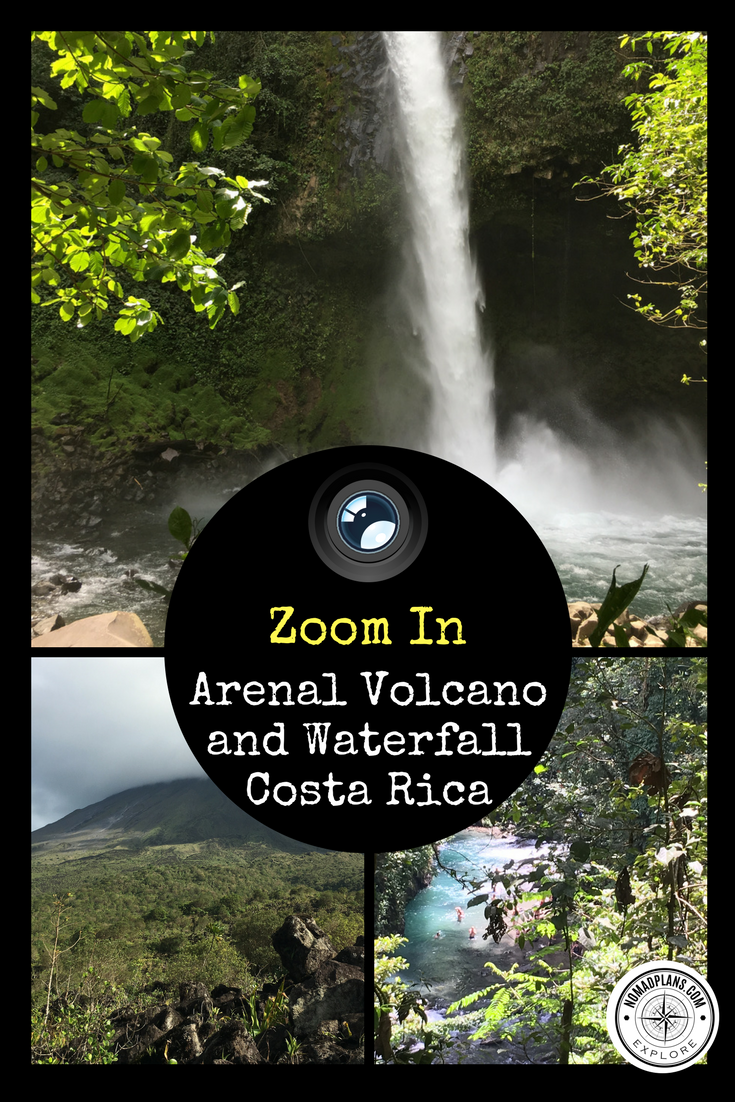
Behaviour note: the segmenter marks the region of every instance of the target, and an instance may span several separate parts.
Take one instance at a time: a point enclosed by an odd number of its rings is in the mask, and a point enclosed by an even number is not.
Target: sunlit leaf
[[[209,129],[205,123],[198,122],[191,128],[189,136],[192,149],[197,153],[202,153],[207,147],[209,139]]]

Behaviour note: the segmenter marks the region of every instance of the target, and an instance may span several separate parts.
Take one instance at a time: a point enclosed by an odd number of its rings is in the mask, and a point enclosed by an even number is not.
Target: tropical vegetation
[[[117,1007],[142,1008],[161,1001],[160,991],[177,992],[181,982],[203,982],[209,987],[223,983],[240,988],[248,999],[267,982],[281,982],[284,972],[270,939],[289,914],[311,915],[325,931],[337,950],[353,944],[364,928],[363,864],[361,855],[338,853],[282,853],[263,843],[230,844],[226,840],[174,845],[136,844],[132,841],[105,852],[40,853],[32,862],[31,951],[32,1051],[36,1063],[114,1063],[109,1016]]]
[[[624,1062],[607,1034],[605,1015],[608,998],[618,980],[634,966],[650,960],[676,960],[706,974],[708,943],[707,868],[707,659],[597,657],[575,660],[567,704],[547,754],[521,788],[487,821],[507,833],[534,840],[545,849],[531,864],[518,867],[512,859],[499,871],[479,867],[470,877],[450,871],[470,894],[468,905],[487,920],[483,936],[498,941],[512,925],[518,946],[529,949],[527,964],[503,970],[489,963],[487,984],[446,1008],[445,1023],[426,1023],[427,993],[398,979],[403,963],[399,920],[411,871],[425,868],[430,849],[441,863],[440,845],[400,854],[379,855],[376,880],[376,1049],[379,1063],[443,1062],[450,1031],[466,1030],[472,1040],[492,1038],[500,1061],[511,1042],[527,1063],[603,1064]]]
[[[600,182],[605,194],[615,196],[635,219],[635,228],[630,235],[644,284],[675,289],[671,305],[656,305],[637,292],[627,295],[635,310],[647,319],[664,326],[704,328],[707,285],[707,34],[700,31],[650,31],[626,33],[620,40],[621,49],[629,48],[632,56],[622,75],[639,83],[637,89],[626,97],[636,141],[619,147],[620,161],[605,167]]]
[[[194,154],[204,155],[211,143],[215,153],[239,146],[252,132],[259,83],[242,74],[236,87],[226,85],[207,70],[192,68],[189,59],[212,31],[36,31],[31,36],[45,42],[54,55],[49,72],[62,91],[73,88],[82,97],[81,118],[85,131],[51,126],[57,102],[44,87],[32,86],[32,264],[32,302],[44,306],[57,306],[60,317],[82,328],[93,320],[101,320],[115,298],[120,304],[115,329],[135,341],[163,320],[149,301],[131,293],[132,284],[143,281],[173,282],[189,296],[196,312],[205,312],[212,329],[227,310],[239,311],[238,283],[229,288],[216,267],[225,255],[207,256],[228,246],[232,232],[243,228],[263,180],[253,183],[241,175],[227,176],[223,169],[189,161],[177,166],[161,138],[139,128],[140,119],[163,112],[189,125],[189,142]]]

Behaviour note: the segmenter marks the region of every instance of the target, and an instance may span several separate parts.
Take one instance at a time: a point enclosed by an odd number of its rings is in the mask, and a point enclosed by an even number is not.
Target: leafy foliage
[[[612,48],[615,32],[513,31],[468,32],[473,51],[468,63],[468,152],[474,188],[479,186],[489,202],[503,185],[503,174],[516,174],[523,168],[546,169],[561,161],[574,163],[596,157],[625,129],[625,113],[619,102],[618,90],[620,62]]]
[[[707,283],[707,36],[703,32],[648,31],[634,36],[627,34],[621,38],[621,47],[643,45],[648,56],[630,61],[623,74],[637,81],[647,77],[649,90],[635,92],[626,97],[638,143],[620,146],[621,161],[603,168],[604,179],[596,181],[607,195],[614,195],[635,214],[636,226],[630,236],[640,268],[649,273],[669,273],[670,278],[660,279],[650,274],[643,282],[676,289],[677,303],[670,307],[656,306],[637,293],[628,296],[637,312],[654,323],[674,327],[705,328],[702,312]],[[657,49],[665,56],[657,60]]]
[[[403,958],[394,954],[408,939],[395,935],[376,939],[375,943],[374,1008],[374,1041],[376,1055],[384,1062],[427,1064],[433,1063],[433,1035],[422,1027],[428,1023],[424,1008],[425,1000],[416,989],[397,978],[395,974],[407,968],[409,963]],[[421,1031],[426,1046],[423,1051],[411,1053],[394,1049],[392,1043],[393,1017],[401,1025],[405,1022],[408,1029],[416,1022],[422,1022]]]
[[[539,855],[520,864],[510,859],[501,870],[480,869],[462,882],[477,893],[468,905],[485,906],[485,916],[492,918],[488,889],[502,886],[503,913],[511,917],[518,948],[527,950],[527,962],[504,971],[489,963],[490,983],[449,1007],[447,1025],[453,1029],[474,1028],[473,1037],[511,1040],[527,1052],[528,1061],[553,1059],[555,1063],[622,1063],[604,1024],[607,1000],[617,981],[632,967],[647,960],[676,959],[704,973],[707,969],[707,659],[666,657],[656,658],[601,657],[575,660],[567,703],[559,729],[541,765],[491,819],[501,829],[536,841]],[[400,1050],[400,1037],[393,1036],[393,1048]],[[467,1013],[479,1003],[482,1010]]]
[[[90,967],[98,987],[106,983],[131,1000],[152,980],[173,988],[183,980],[234,984],[243,988],[280,973],[281,965],[270,938],[290,913],[311,914],[339,949],[352,944],[364,930],[363,861],[359,855],[339,853],[288,854],[256,842],[233,846],[215,841],[168,846],[154,836],[139,848],[130,845],[67,853],[61,862],[55,852],[42,849],[32,860],[32,999],[42,1027],[47,1006],[72,993],[77,1004],[79,992],[90,996]]]
[[[161,139],[139,129],[126,120],[168,111],[179,122],[191,123],[188,140],[195,154],[237,148],[250,134],[255,116],[253,101],[261,85],[243,74],[235,87],[222,84],[208,71],[187,69],[188,59],[211,31],[163,31],[132,32],[50,31],[32,33],[59,56],[50,67],[62,90],[75,89],[86,98],[81,116],[88,133],[61,128],[43,131],[48,111],[57,111],[57,103],[45,89],[32,86],[32,154],[36,164],[32,179],[32,302],[46,306],[58,305],[60,317],[81,327],[104,316],[112,298],[123,301],[114,329],[135,341],[162,321],[148,300],[129,293],[123,284],[148,280],[176,283],[213,328],[227,310],[239,312],[238,283],[229,288],[217,268],[225,253],[207,257],[230,244],[231,233],[244,227],[256,198],[268,202],[256,191],[262,184],[192,160],[176,168]]]
[[[529,941],[539,938],[550,920],[559,940],[531,955],[539,964],[561,948],[568,962],[562,971],[557,965],[543,991],[550,1016],[546,1028],[540,1029],[536,1001],[532,1015],[523,1010],[510,1027],[513,1032],[554,1040],[561,1061],[584,1063],[620,1062],[610,1045],[603,1020],[607,998],[617,980],[634,965],[648,959],[677,959],[705,972],[707,955],[706,821],[706,660],[600,658],[576,665],[563,722],[567,725],[554,739],[546,768],[523,786],[509,813],[515,827],[549,844],[549,856],[534,862],[532,872],[506,866],[503,882],[512,900],[536,904],[521,927]],[[644,758],[659,770],[632,768]],[[492,1012],[479,1036],[496,1027]],[[564,1029],[564,1010],[568,1003],[568,1023]]]

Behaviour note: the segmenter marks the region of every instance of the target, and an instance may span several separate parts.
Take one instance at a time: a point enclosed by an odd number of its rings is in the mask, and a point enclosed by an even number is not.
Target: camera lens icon
[[[311,543],[319,558],[334,572],[351,581],[378,582],[394,577],[413,563],[423,547],[427,531],[427,511],[421,494],[410,478],[372,457],[373,448],[368,461],[351,464],[335,471],[319,488],[312,499],[308,520]],[[380,456],[393,450],[378,448]],[[353,449],[361,456],[365,449]]]
[[[394,503],[387,496],[374,490],[367,490],[351,494],[342,504],[337,511],[336,523],[339,537],[353,551],[369,554],[385,551],[397,537],[400,529],[400,514]]]

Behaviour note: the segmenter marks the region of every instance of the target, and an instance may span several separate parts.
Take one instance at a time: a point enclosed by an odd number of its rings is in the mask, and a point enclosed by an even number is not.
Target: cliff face
[[[376,238],[383,232],[388,245],[401,196],[396,191],[394,149],[395,109],[391,99],[385,51],[380,32],[223,32],[212,51],[212,64],[238,62],[263,83],[255,129],[244,158],[260,169],[276,168],[279,203],[264,214],[270,231],[275,223],[282,239],[321,240],[339,230]],[[577,178],[613,159],[619,143],[630,139],[629,115],[622,101],[629,90],[620,75],[623,65],[616,31],[457,31],[444,33],[444,56],[450,79],[464,106],[474,225],[482,225],[499,209],[521,205],[532,175],[543,180]]]
[[[375,855],[374,886],[374,936],[383,936],[391,934],[403,934],[404,930],[406,905],[423,889],[430,884],[434,871],[434,852],[432,846],[425,846],[415,850]]]

